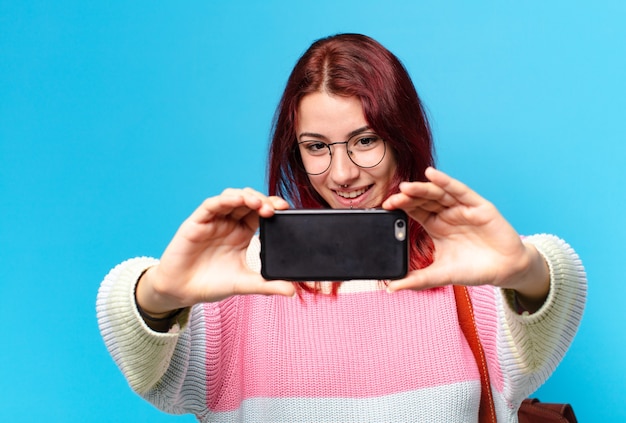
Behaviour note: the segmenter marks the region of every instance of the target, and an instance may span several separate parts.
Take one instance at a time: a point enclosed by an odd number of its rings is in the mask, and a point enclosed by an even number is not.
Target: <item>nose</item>
[[[331,164],[329,171],[329,176],[334,183],[338,185],[346,185],[355,180],[359,174],[359,167],[351,161],[348,155],[347,144],[341,145],[334,145],[333,148]]]

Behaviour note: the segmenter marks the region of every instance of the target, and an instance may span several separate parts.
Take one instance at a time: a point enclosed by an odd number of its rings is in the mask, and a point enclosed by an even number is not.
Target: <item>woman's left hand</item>
[[[390,282],[388,290],[413,289],[418,290],[453,284],[464,285],[479,285],[488,284],[517,291],[524,306],[528,309],[540,308],[549,291],[549,270],[543,258],[533,246],[522,242],[519,235],[491,203],[459,181],[433,168],[427,168],[426,173],[429,182],[403,182],[400,186],[400,192],[389,197],[382,205],[384,209],[402,209],[412,218],[421,224],[432,239],[435,247],[433,263],[428,267],[410,272],[405,278]]]

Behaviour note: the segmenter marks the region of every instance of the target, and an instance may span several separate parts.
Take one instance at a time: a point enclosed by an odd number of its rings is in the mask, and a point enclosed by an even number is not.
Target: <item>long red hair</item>
[[[301,164],[296,139],[296,128],[297,110],[300,100],[309,93],[324,91],[334,95],[359,97],[366,119],[371,128],[386,141],[396,155],[397,171],[389,189],[389,195],[397,192],[400,181],[425,181],[424,170],[434,164],[434,149],[428,121],[420,100],[408,73],[399,59],[379,43],[371,38],[358,34],[340,34],[317,40],[298,60],[289,78],[274,117],[269,155],[268,176],[269,194],[284,198],[297,208],[325,208],[330,207],[313,188]],[[434,244],[418,222],[411,221],[409,231],[411,269],[423,268],[432,262]]]

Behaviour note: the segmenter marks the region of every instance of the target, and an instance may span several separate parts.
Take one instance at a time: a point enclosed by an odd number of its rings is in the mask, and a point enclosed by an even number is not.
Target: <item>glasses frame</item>
[[[332,164],[333,154],[333,149],[330,148],[335,145],[346,144],[346,153],[351,162],[360,168],[369,169],[378,166],[382,162],[386,155],[386,149],[387,145],[384,139],[374,133],[372,134],[377,136],[382,141],[383,145],[383,153],[380,159],[376,164],[369,166],[363,166],[355,162],[351,156],[351,152],[348,147],[348,144],[353,138],[364,135],[360,134],[356,135],[345,141],[328,143],[321,141],[318,142],[323,143],[328,150],[328,154],[330,158],[328,165],[323,171],[315,173],[308,172],[304,165],[304,161],[302,158],[302,154],[299,148],[294,148],[296,153],[297,151],[299,155],[299,161],[300,165],[305,172],[309,175],[314,175],[312,176],[320,175],[324,173],[329,170]],[[312,141],[301,141],[297,142],[297,147],[298,147],[302,144],[310,143]]]

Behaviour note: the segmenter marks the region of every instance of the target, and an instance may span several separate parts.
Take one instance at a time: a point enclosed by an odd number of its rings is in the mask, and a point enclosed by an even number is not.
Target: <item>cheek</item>
[[[388,183],[392,181],[395,177],[397,172],[397,162],[393,153],[383,161],[382,166],[380,170],[380,179],[385,179]]]
[[[383,195],[385,197],[393,191],[394,191],[394,186],[400,182],[397,176],[397,165],[394,157],[392,157],[390,161],[384,163],[384,167],[381,171],[379,175],[378,180],[384,188],[385,193]]]
[[[313,188],[313,189],[319,193],[321,192],[320,188],[325,185],[324,184],[325,180],[326,179],[324,175],[316,175],[314,176],[308,175],[309,182]]]

